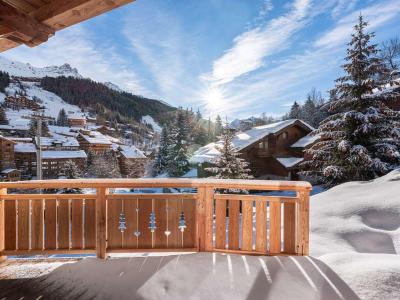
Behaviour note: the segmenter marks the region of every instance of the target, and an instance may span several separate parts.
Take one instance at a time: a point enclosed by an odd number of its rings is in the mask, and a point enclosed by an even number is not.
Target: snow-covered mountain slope
[[[41,88],[37,83],[33,82],[22,82],[25,90],[28,97],[32,99],[34,96],[38,98],[42,101],[41,105],[45,106],[45,115],[50,117],[57,118],[59,112],[63,108],[67,114],[74,114],[78,115],[81,114],[81,110],[78,106],[69,104],[62,99],[58,96]],[[30,122],[26,117],[32,114],[33,112],[27,109],[18,111],[7,110],[7,116],[11,125],[20,125],[21,121],[23,123]],[[17,84],[11,83],[6,90],[7,94],[13,95],[19,88]],[[0,103],[4,101],[4,94],[0,93]]]
[[[4,71],[8,73],[12,76],[32,78],[41,78],[46,76],[51,77],[58,77],[60,76],[82,78],[82,75],[79,74],[77,69],[72,67],[68,64],[64,64],[60,66],[50,66],[41,68],[32,66],[32,65],[14,61],[8,59],[0,56],[0,70]]]
[[[312,256],[316,256],[330,267],[356,292],[361,299],[399,299],[400,291],[400,175],[400,168],[382,177],[369,182],[349,182],[335,187],[327,191],[311,197],[310,217],[311,227],[310,244]]]
[[[162,128],[160,126],[151,116],[147,115],[146,116],[142,116],[141,121],[141,123],[151,125],[154,131],[158,133],[161,133]]]
[[[103,84],[110,89],[114,90],[118,92],[124,92],[119,86],[111,82],[104,82]]]

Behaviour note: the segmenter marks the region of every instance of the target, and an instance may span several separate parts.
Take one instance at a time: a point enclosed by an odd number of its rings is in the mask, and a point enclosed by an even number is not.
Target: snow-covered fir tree
[[[179,177],[185,174],[190,169],[187,152],[188,142],[188,122],[186,114],[183,110],[179,109],[177,112],[176,123],[171,129],[168,137],[170,145],[168,152],[168,160],[167,171],[170,176],[175,177]]]
[[[118,159],[114,151],[113,150],[109,150],[104,152],[100,153],[89,151],[88,154],[87,168],[85,173],[85,177],[90,178],[117,178],[121,177]]]
[[[158,175],[166,171],[167,169],[169,156],[170,144],[169,135],[169,131],[167,126],[163,126],[162,129],[160,139],[160,143],[156,158],[155,159],[153,167],[154,169],[155,174]]]
[[[220,137],[222,144],[221,146],[216,146],[216,149],[221,153],[212,162],[213,166],[205,169],[212,174],[214,178],[223,179],[249,179],[253,177],[250,175],[250,170],[248,167],[249,164],[242,158],[240,158],[240,154],[233,144],[232,142],[233,138],[233,134],[231,130],[226,125]]]
[[[8,125],[9,123],[9,122],[6,115],[5,110],[4,108],[0,107],[0,125]]]
[[[59,112],[58,115],[56,123],[59,126],[68,126],[68,118],[66,113],[63,107]]]
[[[300,119],[301,117],[301,108],[299,104],[295,101],[292,106],[288,115],[288,118],[291,119]]]
[[[215,120],[214,137],[219,137],[222,133],[223,128],[222,123],[221,117],[218,114]]]
[[[381,61],[378,57],[376,45],[372,44],[370,40],[375,35],[364,32],[367,24],[361,15],[355,28],[347,52],[346,63],[342,66],[346,74],[336,80],[337,99],[326,104],[327,109],[333,114],[322,122],[316,132],[322,138],[305,152],[307,160],[303,163],[306,175],[314,176],[328,186],[335,185],[346,181],[363,180],[368,180],[387,173],[400,165],[400,112],[393,111],[385,105],[385,99],[396,96],[389,90],[381,91],[382,83],[378,79],[385,70]]]
[[[82,174],[82,173],[81,169],[77,166],[73,160],[67,160],[63,165],[62,169],[60,173],[61,176],[64,176],[68,179],[76,179],[81,178]]]

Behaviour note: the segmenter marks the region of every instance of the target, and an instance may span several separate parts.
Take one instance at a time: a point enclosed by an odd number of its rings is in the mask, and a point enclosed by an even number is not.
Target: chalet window
[[[287,132],[284,132],[282,133],[282,137],[285,141],[288,137],[288,133]]]
[[[268,142],[266,141],[262,141],[264,142],[260,142],[259,145],[259,149],[268,149]]]

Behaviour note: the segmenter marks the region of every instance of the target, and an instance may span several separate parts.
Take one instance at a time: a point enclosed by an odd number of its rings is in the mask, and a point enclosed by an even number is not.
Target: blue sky
[[[145,96],[160,99],[177,106],[200,108],[204,115],[213,117],[217,114],[230,118],[256,116],[264,112],[268,115],[279,116],[286,112],[295,99],[301,103],[313,86],[324,93],[333,86],[333,80],[340,75],[346,47],[353,26],[360,11],[370,23],[369,29],[376,32],[375,43],[399,35],[400,21],[400,0],[371,1],[363,0],[297,0],[291,1],[259,0],[138,0],[130,4],[59,32],[46,43],[34,49],[22,46],[2,54],[8,58],[29,63],[35,66],[59,65],[66,62],[77,68],[82,75],[98,81],[110,81],[131,92]]]

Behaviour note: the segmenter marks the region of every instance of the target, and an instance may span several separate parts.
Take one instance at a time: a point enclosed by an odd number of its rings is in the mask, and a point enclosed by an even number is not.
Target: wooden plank
[[[242,204],[242,241],[241,250],[246,251],[252,251],[252,245],[253,225],[252,219],[253,209],[253,202],[247,201],[243,201]]]
[[[106,256],[107,239],[106,224],[106,211],[107,209],[106,198],[109,192],[107,188],[102,187],[97,189],[96,197],[96,253],[98,258],[104,259]]]
[[[4,195],[4,199],[9,200],[16,200],[20,199],[20,200],[24,199],[37,200],[39,201],[45,199],[71,199],[71,194],[9,194],[5,196]],[[77,194],[73,194],[73,198],[76,199],[95,199],[96,197],[95,195]]]
[[[107,200],[107,249],[117,249],[122,248],[122,234],[119,228],[119,218],[122,211],[122,200],[118,199],[114,199],[112,200]]]
[[[79,199],[72,199],[71,202],[71,248],[75,249],[79,249],[83,248],[83,200]]]
[[[294,203],[284,203],[284,252],[287,253],[291,253],[295,254],[296,252],[296,204]]]
[[[138,241],[139,239],[139,248],[152,248],[152,236],[151,232],[149,228],[150,214],[152,211],[152,202],[151,200],[143,199],[139,199],[139,227],[140,235]]]
[[[182,248],[182,235],[178,228],[179,224],[179,215],[181,211],[181,200],[177,199],[169,199],[168,202],[168,231],[170,231],[170,233],[168,237],[168,248]],[[167,224],[165,224],[165,230],[163,230],[164,232],[167,228]]]
[[[94,249],[96,246],[96,206],[95,208],[96,203],[95,199],[85,199],[85,205],[84,212],[85,210],[84,231],[84,243],[85,249]]]
[[[63,199],[62,200],[58,200],[57,213],[58,234],[57,239],[57,245],[58,249],[69,249],[70,247],[70,209],[69,200]]]
[[[5,200],[0,198],[0,252],[3,251],[4,251],[5,245],[5,221],[4,208],[4,204]],[[0,197],[3,196],[7,195],[7,189],[0,189]],[[4,261],[6,258],[7,257],[0,254],[0,262]]]
[[[255,251],[263,253],[267,253],[267,207],[265,202],[257,201],[256,202],[256,234]]]
[[[43,230],[44,222],[44,209],[43,200],[41,200],[36,201],[31,201],[32,214],[31,215],[31,249],[35,250],[39,250],[43,249],[43,238],[44,228]]]
[[[154,200],[154,208],[156,219],[156,225],[157,227],[154,233],[154,247],[157,248],[166,248],[167,246],[167,237],[165,234],[167,220],[166,217],[167,213],[166,212],[166,201],[164,200],[160,200],[158,201]]]
[[[300,233],[298,237],[299,243],[299,251],[301,255],[309,255],[309,192],[307,191],[302,191],[297,193],[298,196],[300,201],[299,204],[299,225]]]
[[[272,202],[270,203],[269,204],[269,218],[270,216],[269,237],[270,245],[269,252],[272,254],[276,254],[281,252],[281,203]]]
[[[269,202],[298,202],[298,198],[296,197],[291,197],[271,196],[250,195],[230,194],[216,194],[215,197],[216,200],[223,200],[250,201],[258,201]]]
[[[155,194],[133,194],[135,195],[129,194],[111,194],[107,196],[107,199],[125,199],[130,200],[134,198],[135,199],[140,199],[157,200],[164,201],[167,199],[191,200],[193,200],[197,199],[197,194],[175,194],[157,193]]]
[[[5,250],[16,250],[16,240],[17,236],[16,227],[17,224],[16,219],[16,201],[8,201],[8,200],[4,202],[4,213],[5,241],[4,246]]]
[[[13,256],[16,255],[44,255],[63,254],[94,254],[96,250],[92,249],[91,250],[79,249],[60,249],[58,250],[6,250],[0,253],[1,254]],[[49,260],[49,258],[46,259]]]
[[[56,199],[46,199],[45,202],[44,223],[45,225],[45,240],[44,245],[46,250],[52,250],[56,249],[57,245],[57,233],[56,235],[57,227],[57,204]]]
[[[215,224],[215,248],[224,249],[226,248],[226,200],[216,200],[215,203],[215,213],[216,217]]]
[[[20,250],[28,250],[30,245],[29,244],[29,240],[30,226],[29,222],[30,206],[30,200],[25,199],[27,200],[18,200],[17,205],[17,224],[18,230],[17,249]]]
[[[214,189],[210,188],[206,188],[205,195],[205,251],[209,252],[213,250],[213,219],[214,197]]]
[[[196,202],[195,200],[191,200],[189,201],[183,201],[183,209],[185,217],[186,223],[186,228],[183,235],[183,247],[186,248],[195,248],[196,246]]]
[[[229,222],[228,243],[228,248],[234,250],[239,250],[239,239],[240,217],[240,202],[235,200],[230,200],[229,203]]]
[[[136,248],[137,246],[137,242],[136,235],[135,237],[134,233],[136,231],[137,221],[136,215],[137,217],[136,208],[137,202],[136,198],[133,198],[131,194],[131,200],[124,199],[124,210],[127,222],[127,229],[123,234],[123,247],[128,249],[131,248]]]

